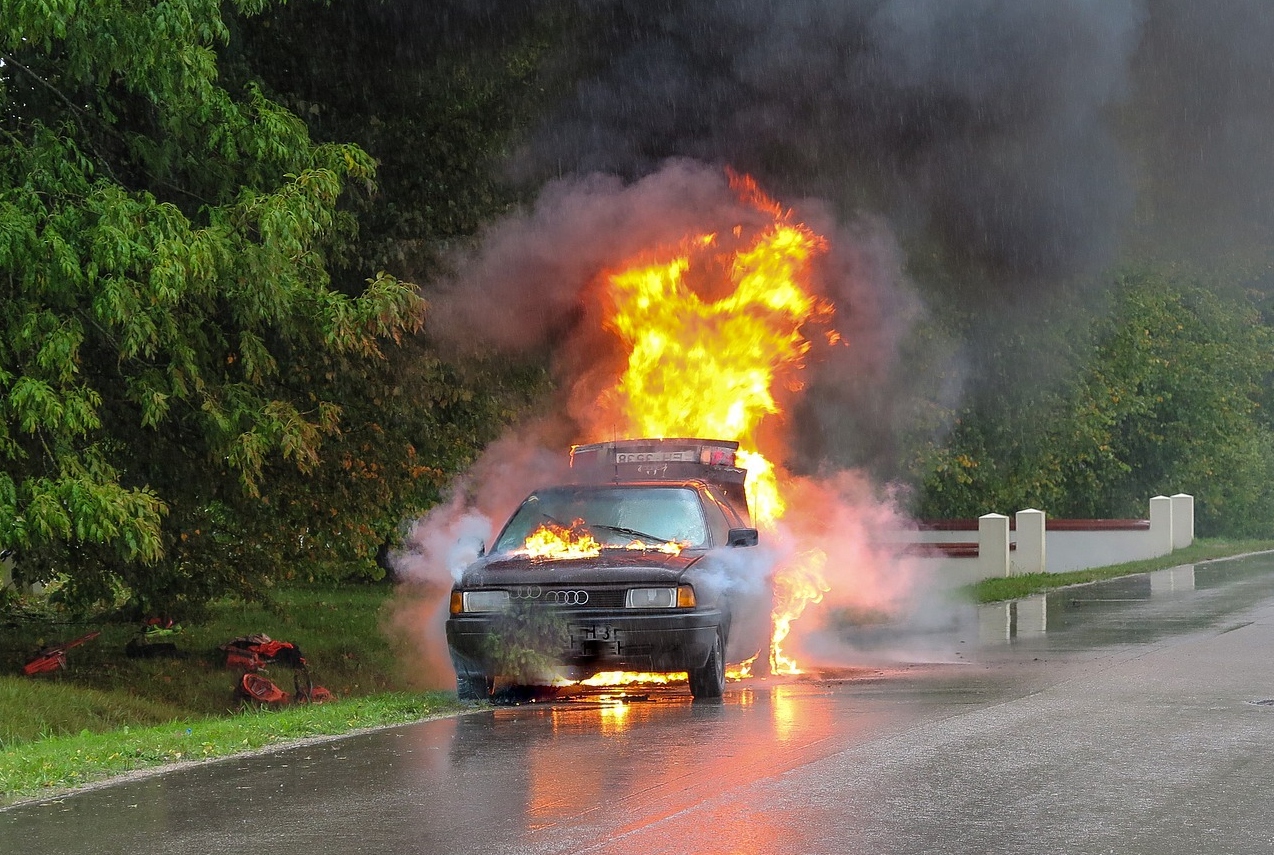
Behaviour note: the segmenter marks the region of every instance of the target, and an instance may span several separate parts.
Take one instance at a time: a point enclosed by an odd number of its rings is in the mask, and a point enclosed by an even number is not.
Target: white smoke
[[[817,477],[791,479],[787,514],[778,523],[774,537],[782,546],[779,567],[814,565],[825,588],[819,601],[809,603],[782,646],[786,655],[795,658],[802,669],[824,666],[865,666],[919,655],[928,660],[934,656],[930,650],[919,653],[931,628],[945,623],[950,617],[950,604],[935,591],[924,560],[907,552],[907,533],[916,526],[900,509],[890,491],[879,488],[860,472],[838,471]],[[887,634],[890,642],[882,647],[880,635]]]
[[[393,566],[399,579],[412,582],[459,581],[465,568],[480,556],[493,534],[493,522],[481,513],[466,507],[463,496],[453,495],[451,500],[436,507],[423,517],[413,523],[401,549],[392,555]]]
[[[455,277],[431,297],[433,337],[460,350],[485,349],[506,354],[549,351],[559,392],[539,422],[516,426],[490,447],[441,504],[413,526],[394,564],[401,578],[415,583],[448,587],[531,490],[568,480],[570,444],[613,434],[599,400],[614,386],[628,359],[622,342],[603,324],[605,272],[698,234],[736,235],[772,222],[772,216],[738,199],[722,170],[681,159],[629,185],[608,175],[551,182],[534,206],[490,226],[475,255],[454,261]],[[725,549],[710,556],[707,587],[737,600],[727,659],[738,662],[768,643],[774,577],[816,555],[825,591],[784,644],[789,654],[818,656],[844,663],[853,650],[827,643],[853,616],[907,614],[921,582],[915,564],[898,550],[896,531],[910,527],[889,497],[858,471],[836,471],[817,477],[783,478],[789,509],[777,527],[763,532],[761,547]],[[919,309],[905,285],[896,248],[881,223],[858,219],[850,228],[838,224],[829,206],[807,199],[793,216],[827,237],[827,251],[811,269],[810,289],[836,306],[835,326],[848,346],[812,340],[804,386],[777,390],[787,404],[802,405],[802,393],[837,405],[829,409],[810,408],[762,426],[762,450],[771,461],[789,460],[808,469],[822,452],[854,445],[869,428],[832,415],[858,409],[889,425],[878,390],[895,386],[898,345]],[[442,616],[431,630],[442,636]]]

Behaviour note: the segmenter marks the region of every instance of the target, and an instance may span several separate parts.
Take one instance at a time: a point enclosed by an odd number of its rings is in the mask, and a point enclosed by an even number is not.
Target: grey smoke
[[[1124,251],[1210,258],[1266,239],[1274,211],[1274,63],[1274,15],[1262,0],[780,0],[593,0],[577,3],[578,41],[564,46],[562,61],[577,81],[515,163],[515,173],[529,177],[608,172],[631,179],[650,173],[668,157],[687,157],[748,171],[779,196],[828,198],[843,218],[862,210],[884,216],[910,249],[951,273],[942,286],[990,299],[1102,270]]]
[[[832,242],[858,269],[837,309],[854,354],[832,354],[818,367],[796,421],[803,436],[794,467],[810,472],[822,461],[869,466],[887,478],[897,473],[893,445],[902,428],[914,430],[917,400],[958,401],[996,330],[1043,310],[1042,292],[1083,295],[1082,283],[1128,257],[1209,264],[1264,260],[1274,219],[1274,17],[1266,0],[743,0],[566,0],[571,16],[551,79],[573,81],[509,165],[513,175],[549,182],[534,207],[493,228],[435,301],[434,329],[473,346],[553,351],[562,377],[594,363],[606,342],[596,339],[562,351],[585,310],[578,296],[598,264],[682,232],[690,219],[714,224],[725,209],[721,165],[748,172],[781,201],[825,199],[823,223],[842,223]],[[976,310],[968,343],[934,339],[917,362],[899,371],[895,345],[918,316],[917,303],[898,283],[905,268],[929,302],[954,298]],[[456,1],[447,14],[472,26],[523,28],[535,5]],[[802,201],[803,217],[818,206]]]
[[[847,211],[863,207],[885,213],[906,232],[929,234],[948,254],[1017,276],[1083,271],[1108,258],[1134,193],[1107,119],[1108,110],[1128,96],[1129,68],[1145,15],[1142,4],[1131,0],[978,0],[784,0],[780,2],[697,1],[591,4],[595,16],[611,15],[610,41],[598,48],[613,57],[542,130],[530,158],[559,171],[644,174],[668,156],[689,156],[750,171],[781,193],[827,197]]]
[[[911,250],[959,274],[940,284],[994,298],[1060,277],[1097,271],[1128,250],[1209,258],[1265,241],[1274,211],[1274,50],[1274,19],[1267,0],[551,0],[438,0],[428,3],[355,0],[352,22],[375,29],[377,40],[403,63],[427,65],[439,44],[467,46],[476,58],[526,48],[528,36],[547,46],[541,80],[548,111],[511,165],[513,175],[534,179],[605,172],[638,179],[674,156],[735,165],[784,198],[815,196],[833,201],[843,219],[861,210],[884,217]]]

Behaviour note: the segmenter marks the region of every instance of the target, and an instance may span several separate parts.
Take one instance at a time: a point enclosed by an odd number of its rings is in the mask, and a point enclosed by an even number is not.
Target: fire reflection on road
[[[682,686],[633,690],[597,689],[554,700],[480,711],[459,717],[451,731],[449,751],[427,753],[412,777],[448,782],[448,800],[464,798],[464,806],[429,805],[428,813],[467,815],[471,821],[518,825],[526,832],[560,833],[605,820],[612,828],[617,815],[634,830],[733,788],[749,775],[797,764],[802,750],[820,741],[839,726],[829,707],[817,700],[828,687],[815,681],[784,683],[757,679],[731,685],[723,705],[694,704]],[[729,852],[773,852],[758,816],[748,819],[749,833],[732,842]],[[789,747],[779,756],[758,746],[777,744]],[[502,770],[495,782],[489,773],[493,764]],[[604,737],[604,746],[598,750],[597,735]],[[482,786],[467,786],[481,777]]]
[[[774,734],[779,741],[785,743],[789,741],[798,725],[798,709],[789,686],[780,685],[775,687],[772,693],[772,718]]]

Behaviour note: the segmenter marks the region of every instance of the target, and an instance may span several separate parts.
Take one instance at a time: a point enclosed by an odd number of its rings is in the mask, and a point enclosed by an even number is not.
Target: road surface
[[[730,685],[722,706],[692,705],[681,691],[631,691],[621,702],[600,692],[553,703],[499,708],[241,759],[211,763],[0,812],[0,853],[270,853],[765,853],[1244,853],[1274,851],[1274,556],[1268,555],[1166,571],[984,609],[947,637],[947,660]],[[878,648],[896,646],[898,639],[864,636],[854,641]]]

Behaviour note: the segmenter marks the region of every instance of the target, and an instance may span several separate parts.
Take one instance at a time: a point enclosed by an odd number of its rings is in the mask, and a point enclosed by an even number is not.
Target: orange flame
[[[524,542],[521,552],[534,559],[564,560],[590,558],[600,556],[603,547],[588,528],[585,520],[575,519],[570,527],[565,527],[552,522],[546,522],[529,534]],[[635,539],[621,547],[631,551],[655,551],[672,555],[679,555],[686,544],[675,541],[651,544]]]
[[[770,652],[770,662],[771,674],[797,674],[802,673],[794,659],[784,652],[782,645],[790,633],[792,624],[799,618],[809,604],[820,602],[830,588],[823,573],[827,555],[819,550],[813,550],[798,557],[775,575],[774,584],[773,633]]]
[[[771,529],[786,511],[778,470],[760,449],[761,427],[765,420],[782,417],[782,392],[801,389],[800,373],[811,345],[807,330],[814,325],[830,326],[832,305],[814,296],[808,285],[811,264],[826,248],[825,241],[767,197],[750,177],[731,174],[731,185],[741,202],[771,218],[768,224],[750,231],[740,224],[724,242],[717,234],[688,235],[673,254],[649,257],[609,274],[604,282],[609,303],[605,323],[628,348],[627,366],[619,380],[599,401],[606,431],[646,437],[697,436],[740,441],[738,463],[748,471],[746,489],[757,526]],[[828,589],[822,575],[822,560],[808,555],[799,562],[776,570],[771,667],[776,673],[798,673],[795,662],[780,649],[793,623],[809,602],[817,602]],[[839,333],[825,330],[826,342],[841,343]]]
[[[601,545],[586,527],[584,521],[578,519],[573,521],[572,526],[568,528],[552,522],[546,522],[530,534],[526,539],[522,551],[533,559],[569,560],[595,557],[601,555]]]

